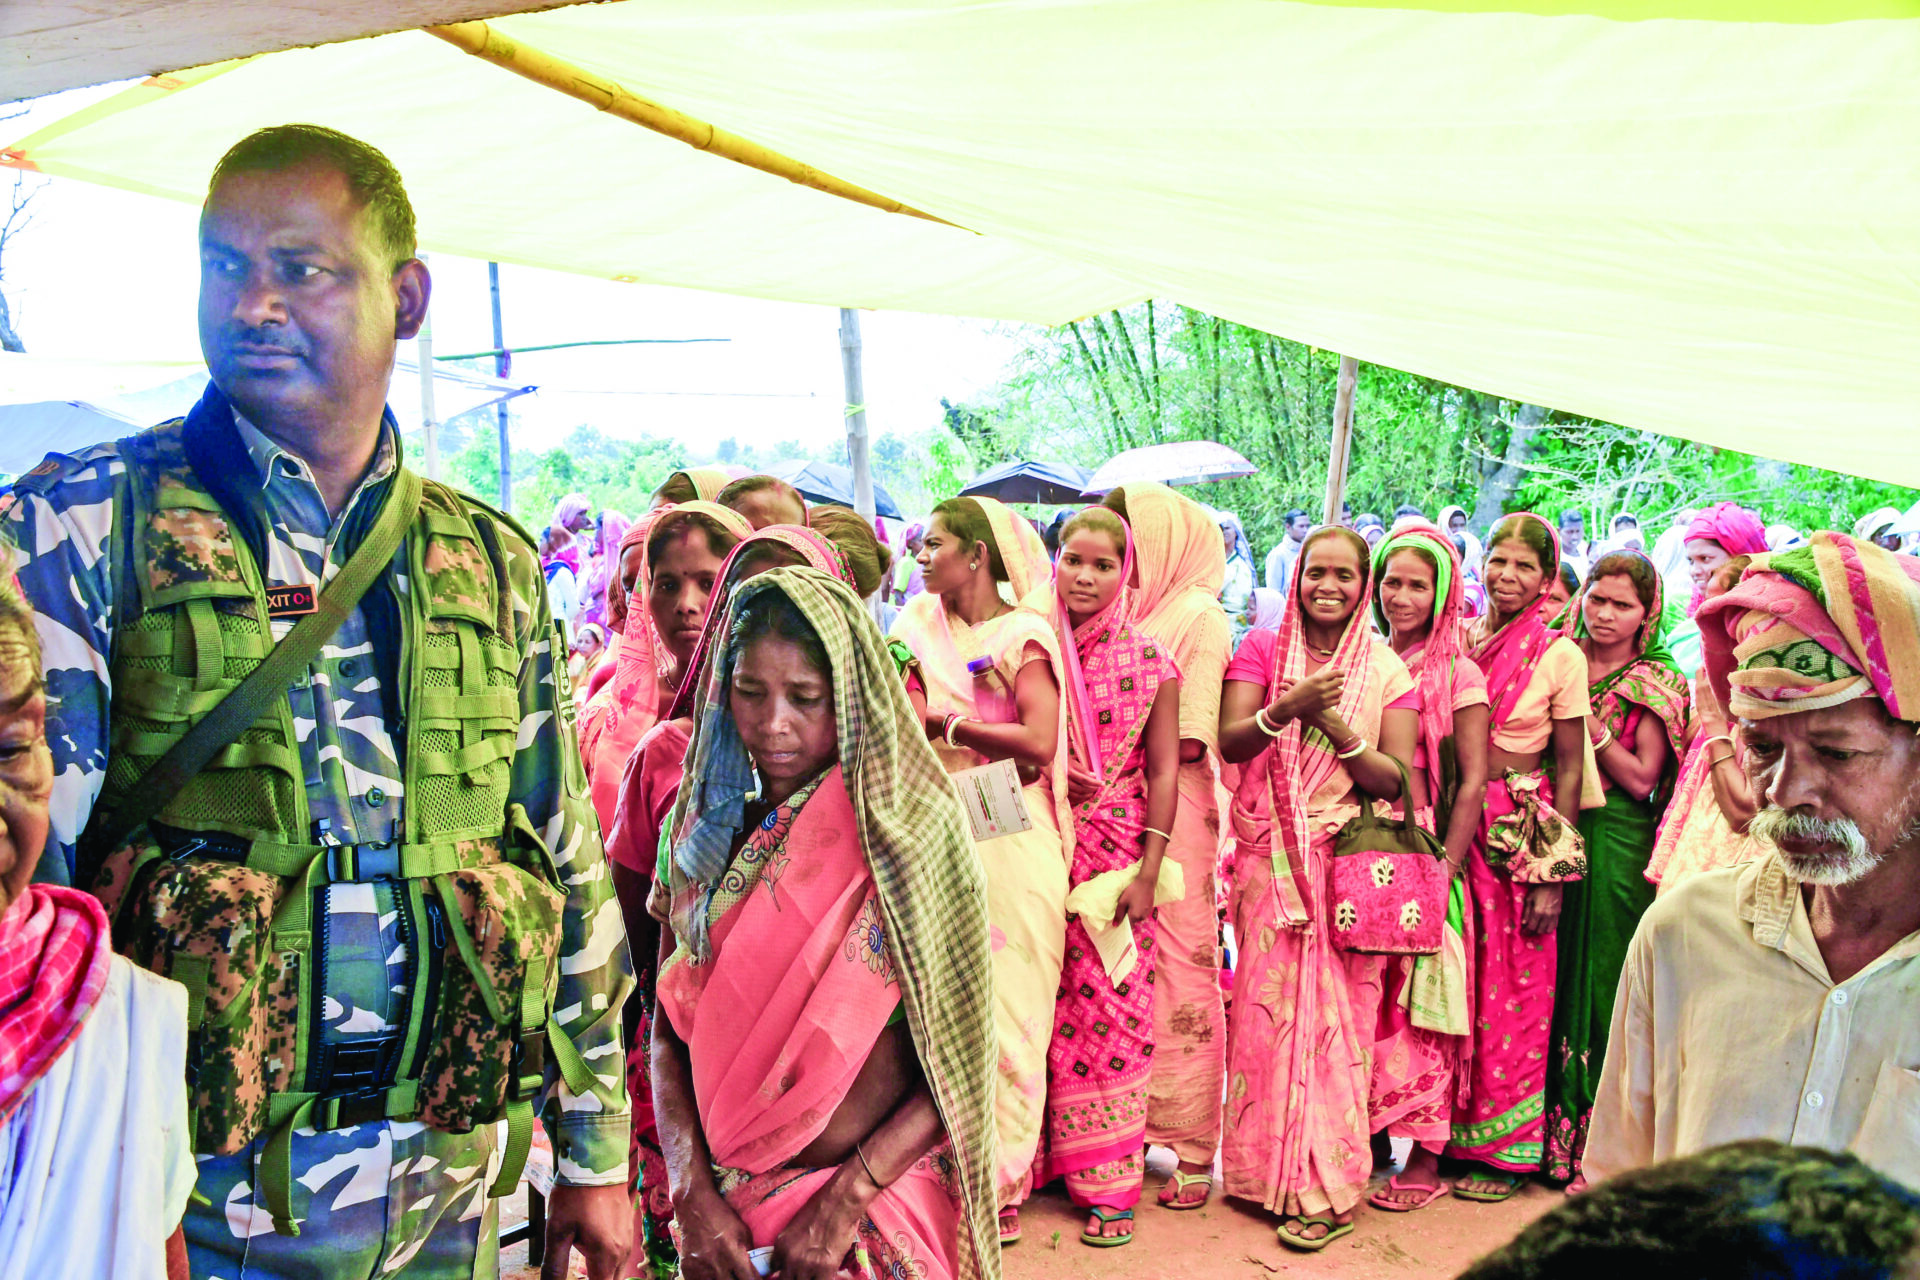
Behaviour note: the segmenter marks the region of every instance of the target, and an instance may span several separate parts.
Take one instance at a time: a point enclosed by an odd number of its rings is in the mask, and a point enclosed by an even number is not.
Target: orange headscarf
[[[1206,509],[1162,483],[1148,482],[1120,486],[1133,536],[1139,580],[1133,626],[1167,646],[1181,674],[1181,736],[1217,751],[1219,702],[1224,673],[1232,655],[1232,630],[1218,598],[1224,580],[1226,561],[1218,524]]]

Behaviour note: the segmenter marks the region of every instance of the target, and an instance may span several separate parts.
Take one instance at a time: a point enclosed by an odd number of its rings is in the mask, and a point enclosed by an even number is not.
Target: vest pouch
[[[541,878],[510,862],[437,874],[422,890],[439,901],[445,916],[442,988],[435,1031],[422,1072],[419,1120],[433,1128],[460,1133],[500,1119],[511,1099],[522,1028],[522,1004],[529,972],[539,975],[541,1008],[549,1008],[558,977],[565,895]]]
[[[160,856],[139,869],[120,905],[121,949],[132,961],[188,987],[189,1076],[195,1130],[192,1149],[201,1154],[235,1154],[269,1127],[269,1096],[293,1088],[300,1006],[299,954],[273,947],[273,923],[288,883],[279,876],[244,866],[244,848],[233,862],[220,856],[228,851],[214,844],[187,852],[168,849],[172,836],[159,840]]]

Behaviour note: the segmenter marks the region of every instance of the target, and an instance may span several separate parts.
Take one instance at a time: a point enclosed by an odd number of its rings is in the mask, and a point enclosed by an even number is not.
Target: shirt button
[[[1818,1091],[1812,1091],[1807,1094],[1804,1100],[1807,1107],[1811,1109],[1820,1109],[1824,1104],[1824,1095]]]
[[[368,790],[365,796],[365,801],[370,807],[377,808],[383,806],[387,798],[382,789],[376,787]]]
[[[1845,989],[1840,989],[1833,992],[1831,998],[1831,1002],[1837,1006],[1845,1006],[1849,1001],[1849,994]]]
[[[359,672],[359,662],[355,659],[349,658],[342,661],[339,668],[341,676],[348,679],[355,678]]]

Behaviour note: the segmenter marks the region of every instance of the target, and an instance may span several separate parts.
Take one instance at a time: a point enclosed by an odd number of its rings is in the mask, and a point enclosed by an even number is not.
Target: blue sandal
[[[1080,1236],[1081,1243],[1098,1248],[1111,1248],[1129,1244],[1132,1239],[1132,1230],[1121,1236],[1108,1236],[1083,1230]],[[1088,1211],[1091,1217],[1098,1220],[1102,1228],[1112,1223],[1124,1221],[1130,1224],[1134,1221],[1134,1211],[1130,1209],[1109,1210],[1096,1205],[1090,1207]]]

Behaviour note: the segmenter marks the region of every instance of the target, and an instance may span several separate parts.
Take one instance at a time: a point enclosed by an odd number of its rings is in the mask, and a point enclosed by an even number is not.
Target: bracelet
[[[1592,747],[1596,754],[1602,751],[1614,742],[1615,738],[1611,729],[1603,726],[1601,735],[1597,738],[1591,740]]]
[[[1266,719],[1266,712],[1267,708],[1263,706],[1257,710],[1254,718],[1256,726],[1264,735],[1270,738],[1279,736],[1283,730],[1270,725]]]
[[[1721,764],[1734,760],[1736,753],[1730,749],[1727,753],[1717,756],[1709,756],[1709,769],[1716,768]]]
[[[1170,833],[1165,831],[1150,827],[1143,827],[1143,833],[1147,835],[1158,835],[1170,843],[1172,838]]]
[[[945,723],[942,736],[945,743],[949,747],[958,749],[958,745],[955,740],[954,735],[959,725],[964,722],[964,717],[957,713],[950,713]]]
[[[881,1183],[873,1173],[870,1166],[858,1141],[856,1141],[856,1153],[862,1168],[869,1180],[877,1189],[884,1190],[886,1185]]]
[[[1735,745],[1731,736],[1727,734],[1721,734],[1719,735],[1713,735],[1704,739],[1701,745],[1703,750],[1715,742],[1726,742],[1731,750]]]
[[[1336,751],[1336,758],[1340,760],[1352,759],[1364,753],[1369,747],[1364,737],[1357,737],[1350,749],[1342,751]]]

